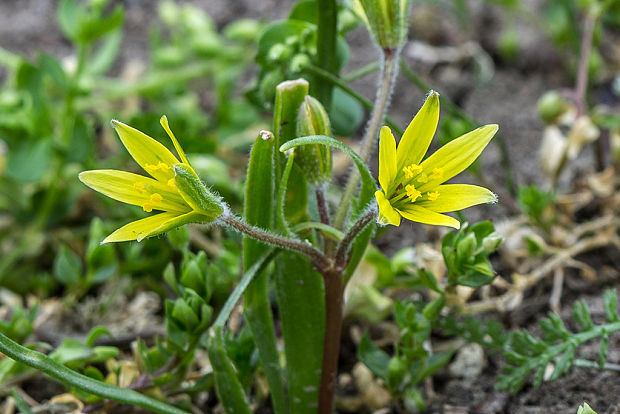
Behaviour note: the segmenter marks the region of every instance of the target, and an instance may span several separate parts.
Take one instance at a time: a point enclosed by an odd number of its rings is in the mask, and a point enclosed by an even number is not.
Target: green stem
[[[378,213],[374,205],[358,218],[358,219],[351,227],[340,242],[337,248],[335,259],[335,266],[337,269],[345,267],[347,264],[347,256],[351,246],[357,237],[372,221],[376,220]]]
[[[325,269],[331,267],[331,262],[324,254],[308,243],[292,239],[278,235],[248,224],[241,219],[229,213],[225,213],[217,220],[248,236],[271,245],[289,250],[296,251],[305,255],[312,259],[314,265],[320,268]]]
[[[396,63],[398,52],[394,50],[383,50],[383,64],[380,76],[379,88],[376,95],[374,107],[363,139],[359,153],[361,159],[366,163],[369,159],[376,145],[379,129],[388,105],[394,82],[395,76],[397,72]],[[349,177],[342,196],[341,201],[337,209],[334,221],[334,227],[339,228],[343,228],[344,224],[351,202],[359,183],[360,175],[354,170]]]
[[[373,110],[373,103],[350,87],[340,78],[313,65],[304,65],[303,70],[311,74],[318,76],[331,82],[357,101],[365,108],[369,110]],[[386,116],[384,120],[386,124],[390,126],[397,134],[402,135],[403,131],[392,119]]]
[[[318,67],[332,74],[337,73],[338,67],[338,61],[334,58],[336,54],[337,24],[337,5],[335,0],[317,0],[316,4],[317,8],[318,21],[317,38],[317,60]],[[314,83],[316,86],[318,100],[323,104],[328,111],[331,106],[332,90],[332,84],[324,79],[318,77]]]
[[[291,231],[298,233],[304,230],[315,229],[320,231],[324,236],[336,241],[340,240],[345,236],[340,230],[336,229],[331,226],[318,222],[311,221],[309,222],[303,222],[296,225],[291,228]]]
[[[0,332],[0,351],[12,359],[43,372],[59,382],[98,396],[122,403],[136,405],[157,413],[170,414],[187,414],[187,412],[144,395],[132,390],[125,389],[95,380],[72,370],[54,360],[42,353],[23,347]]]
[[[379,62],[372,62],[362,67],[343,76],[342,79],[346,82],[351,82],[367,75],[376,71],[380,69],[381,66]]]
[[[213,69],[212,63],[201,63],[188,65],[178,69],[156,72],[147,76],[138,82],[128,84],[115,79],[100,79],[102,91],[98,94],[93,93],[92,96],[83,98],[76,101],[76,108],[80,110],[85,110],[95,108],[103,104],[130,96],[144,93],[152,90],[156,90],[169,84],[173,84],[186,81],[203,76],[208,73]]]

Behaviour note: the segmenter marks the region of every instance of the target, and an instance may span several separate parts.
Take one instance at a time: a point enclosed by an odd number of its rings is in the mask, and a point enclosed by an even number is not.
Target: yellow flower
[[[112,125],[117,132],[123,144],[135,160],[152,178],[128,172],[115,170],[105,170],[85,171],[79,174],[79,179],[89,187],[116,200],[141,207],[146,212],[157,210],[162,212],[130,223],[118,229],[104,239],[102,243],[136,240],[140,241],[147,237],[154,236],[191,222],[206,223],[215,220],[224,210],[224,205],[218,198],[207,190],[191,167],[181,147],[169,127],[167,118],[163,115],[159,122],[170,137],[181,161],[159,142],[143,133],[121,122],[113,120]]]
[[[498,125],[487,125],[470,132],[450,142],[422,161],[435,132],[439,117],[439,95],[432,90],[426,101],[405,131],[397,148],[395,139],[389,128],[385,126],[380,130],[379,161],[379,180],[382,190],[376,191],[375,196],[380,210],[379,223],[399,226],[401,216],[409,220],[434,225],[450,226],[458,229],[460,225],[459,221],[442,213],[460,210],[474,205],[496,201],[496,196],[486,188],[473,185],[443,183],[464,170],[476,159],[489,142],[498,129]]]

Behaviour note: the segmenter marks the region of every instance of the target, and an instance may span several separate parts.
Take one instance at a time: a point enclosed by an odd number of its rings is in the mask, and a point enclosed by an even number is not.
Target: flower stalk
[[[378,132],[388,106],[397,72],[397,68],[396,64],[399,52],[399,49],[388,49],[382,51],[382,55],[383,63],[381,72],[379,76],[379,86],[375,100],[372,113],[367,125],[366,131],[360,145],[360,156],[366,163],[370,157],[378,139]],[[341,229],[343,227],[351,202],[359,183],[360,177],[357,170],[353,170],[350,175],[344,190],[342,199],[337,209],[334,220],[334,227]]]

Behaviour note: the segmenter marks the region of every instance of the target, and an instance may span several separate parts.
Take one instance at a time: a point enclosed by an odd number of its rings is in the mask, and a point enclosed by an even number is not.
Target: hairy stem
[[[335,256],[335,267],[338,269],[347,265],[348,252],[352,244],[360,233],[373,221],[377,219],[377,211],[375,207],[372,207],[365,211],[351,227],[339,244]]]
[[[327,269],[331,267],[331,262],[323,253],[308,243],[274,234],[249,224],[237,217],[229,213],[225,213],[217,219],[218,221],[229,226],[238,231],[248,236],[271,245],[282,248],[299,252],[308,256],[319,269]]]
[[[383,64],[380,76],[379,87],[376,97],[372,113],[367,125],[366,131],[361,143],[359,154],[361,159],[366,163],[372,154],[377,142],[380,125],[384,117],[384,113],[387,109],[392,91],[397,68],[396,64],[398,55],[398,50],[387,49],[383,51]],[[357,171],[352,171],[346,184],[342,198],[335,215],[334,223],[334,227],[339,228],[343,227],[352,199],[358,186],[360,177]]]

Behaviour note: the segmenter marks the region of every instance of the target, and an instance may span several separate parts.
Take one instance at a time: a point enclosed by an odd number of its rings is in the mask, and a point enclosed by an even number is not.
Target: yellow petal
[[[421,192],[433,190],[437,186],[461,172],[472,164],[489,142],[498,130],[498,126],[494,124],[481,127],[462,136],[448,143],[438,150],[425,160],[420,165],[429,176],[429,180],[418,188]],[[441,171],[441,174],[433,174],[433,171]]]
[[[398,211],[403,217],[409,220],[422,223],[433,225],[449,226],[459,230],[461,222],[449,216],[441,214],[415,204],[411,204]]]
[[[182,213],[192,210],[178,193],[168,186],[158,181],[148,177],[123,171],[111,170],[96,170],[94,171],[86,171],[79,174],[79,179],[90,188],[116,200],[133,205],[144,206],[146,202],[152,209]]]
[[[390,189],[391,185],[395,180],[397,172],[396,165],[396,144],[395,139],[389,127],[383,126],[380,131],[379,154],[379,182],[383,190],[387,193]]]
[[[436,91],[431,91],[422,107],[415,116],[405,131],[399,143],[397,150],[397,171],[400,172],[406,166],[413,164],[419,164],[427,151],[430,144],[435,133],[439,117],[439,95]]]
[[[461,210],[465,208],[479,204],[497,202],[496,195],[487,189],[476,185],[458,184],[439,185],[435,190],[439,194],[435,201],[425,200],[418,201],[417,204],[430,210],[441,213]]]
[[[201,215],[197,213],[192,212],[180,215],[176,213],[166,212],[154,215],[130,223],[118,229],[104,239],[101,243],[118,242],[134,240],[141,241],[145,238],[158,235],[177,227],[193,222],[201,222]]]
[[[117,132],[123,144],[138,164],[157,180],[167,182],[170,178],[174,178],[174,171],[172,166],[180,161],[162,144],[138,130],[118,121],[113,120],[112,125]]]
[[[389,202],[382,191],[379,190],[375,192],[375,196],[379,207],[380,216],[379,214],[379,222],[382,224],[391,224],[395,226],[400,226],[400,217],[399,213],[395,210]]]

